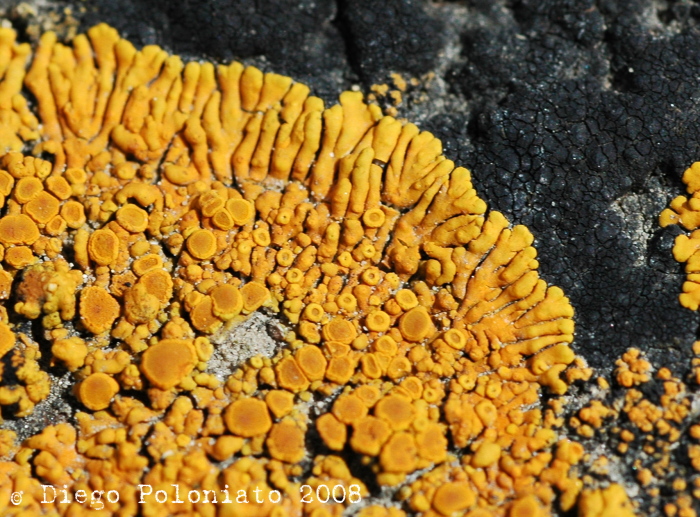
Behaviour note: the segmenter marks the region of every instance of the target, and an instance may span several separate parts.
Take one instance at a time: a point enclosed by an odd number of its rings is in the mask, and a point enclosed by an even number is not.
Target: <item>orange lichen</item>
[[[388,424],[382,420],[372,416],[367,416],[353,423],[353,431],[350,442],[352,448],[357,452],[373,456],[377,456],[382,449],[382,447],[391,434],[391,430]]]
[[[54,342],[51,349],[54,358],[60,361],[71,371],[75,371],[80,368],[85,364],[85,360],[88,354],[88,348],[84,341],[76,337],[71,338],[61,339]]]
[[[197,303],[190,313],[190,318],[193,326],[198,330],[206,334],[212,334],[222,325],[222,321],[214,314],[214,302],[210,296],[205,296]]]
[[[329,505],[300,503],[297,483],[368,497],[361,475],[374,486],[394,485],[407,510],[425,515],[490,512],[500,516],[572,508],[583,485],[568,471],[582,456],[570,445],[552,452],[560,422],[538,397],[543,390],[562,395],[571,383],[591,376],[573,352],[573,310],[563,292],[539,279],[532,234],[487,208],[472,186],[470,173],[442,156],[441,141],[364,103],[361,92],[347,92],[329,109],[301,83],[239,64],[186,63],[152,45],[139,50],[102,24],[64,46],[48,32],[33,52],[7,29],[0,30],[0,142],[11,151],[0,157],[0,193],[8,206],[0,220],[0,251],[6,270],[0,270],[0,299],[13,301],[0,312],[0,341],[4,357],[0,404],[25,417],[50,391],[38,344],[20,332],[24,320],[41,318],[42,340],[50,341],[48,364],[67,368],[86,411],[74,415],[75,426],[60,427],[60,447],[41,434],[14,448],[0,469],[0,484],[35,494],[13,510],[32,514],[40,481],[65,483],[69,494],[97,486],[120,491],[120,505],[105,502],[105,513],[216,514],[340,515],[354,500]],[[145,483],[172,496],[173,488],[216,491],[227,485],[281,496],[279,504],[205,506],[138,503],[132,487]],[[253,339],[240,364],[224,365],[236,325],[264,306],[259,317],[288,325],[270,351]],[[637,426],[671,426],[652,407],[630,399],[626,412]],[[595,428],[608,415],[593,402],[577,413],[578,429]],[[334,456],[324,456],[306,434],[313,429]],[[61,514],[77,512],[76,505],[49,505],[41,510]],[[18,152],[25,148],[53,158],[49,162]],[[635,375],[642,364],[627,362]]]
[[[149,221],[148,217],[148,213],[144,210],[133,204],[126,204],[117,210],[116,217],[117,222],[125,229],[130,232],[135,233],[143,232],[147,229]]]
[[[686,279],[682,287],[683,292],[678,296],[681,305],[691,310],[698,310],[700,303],[700,282],[698,276],[700,272],[700,232],[696,231],[700,228],[700,181],[700,162],[695,162],[685,171],[682,178],[691,197],[679,196],[670,201],[669,208],[664,209],[659,216],[659,223],[663,228],[675,223],[691,233],[678,235],[675,240],[673,251],[674,258],[679,262],[685,263]]]
[[[410,341],[418,342],[421,341],[434,332],[434,327],[431,319],[427,311],[423,307],[419,307],[410,310],[399,319],[399,329],[404,338]]]
[[[52,195],[44,191],[42,191],[33,197],[23,208],[25,213],[31,217],[36,222],[40,224],[45,224],[58,214],[59,210],[59,200]]]
[[[16,341],[16,336],[9,326],[4,323],[0,322],[0,358],[7,354],[11,350],[14,348]]]
[[[241,226],[246,224],[252,220],[255,215],[255,210],[251,202],[247,200],[238,198],[232,198],[226,204],[226,208],[231,216],[235,224]]]
[[[253,312],[263,305],[269,299],[269,290],[262,284],[258,282],[249,282],[241,288],[241,294],[243,298],[243,309],[248,312]]]
[[[80,298],[80,315],[81,321],[87,330],[94,334],[99,334],[110,329],[120,313],[120,305],[109,293],[98,287],[90,286],[81,291]]]
[[[95,411],[107,408],[112,399],[119,391],[119,384],[110,376],[104,373],[98,372],[90,375],[78,385],[77,395],[83,405],[89,409]]]
[[[132,287],[125,289],[122,294],[123,300],[124,316],[130,323],[135,324],[149,323],[150,321],[154,320],[157,315],[160,308],[160,302],[157,297],[149,293],[147,288],[144,284],[138,283]]]
[[[148,292],[153,295],[163,304],[167,304],[173,296],[173,279],[167,272],[161,269],[151,269],[142,275],[138,282],[146,287]]]
[[[648,373],[651,367],[651,363],[640,357],[641,353],[638,349],[629,349],[620,359],[616,361],[617,368],[615,372],[617,382],[622,386],[628,388],[646,382],[650,380]]]
[[[213,288],[209,294],[212,300],[212,313],[223,320],[228,320],[238,315],[243,308],[243,298],[239,289],[231,285],[224,284]]]
[[[27,203],[36,197],[39,193],[43,191],[44,187],[40,179],[32,176],[28,177],[24,177],[18,180],[17,183],[11,191],[14,200],[21,204]]]
[[[196,230],[187,240],[187,248],[193,257],[201,260],[205,260],[211,258],[215,254],[217,249],[216,238],[212,232],[208,230]]]
[[[191,341],[180,339],[163,339],[148,348],[141,357],[140,369],[152,385],[164,390],[171,389],[183,380],[192,370],[196,364],[197,356],[196,351]]]
[[[10,266],[16,269],[22,269],[36,262],[37,259],[30,248],[26,246],[16,246],[9,249],[5,252],[4,261]]]
[[[443,515],[449,516],[459,511],[462,511],[472,506],[476,502],[476,497],[469,483],[463,482],[450,482],[439,487],[436,491],[432,503],[434,509]]]
[[[341,423],[333,414],[327,413],[322,415],[317,419],[316,424],[318,432],[326,446],[332,450],[339,451],[343,449],[347,440],[347,433],[346,426]]]
[[[229,430],[236,435],[247,438],[267,433],[273,425],[269,415],[267,405],[263,401],[252,398],[244,398],[236,401],[229,405],[224,414],[224,419]]]
[[[408,473],[412,472],[416,469],[418,462],[418,452],[416,444],[412,434],[405,432],[401,432],[393,434],[382,448],[380,455],[380,464],[385,471],[395,473]]]
[[[292,411],[294,403],[294,397],[291,393],[281,390],[272,390],[267,393],[265,397],[265,401],[270,411],[276,418],[280,418],[286,416]]]
[[[334,403],[332,410],[333,415],[341,422],[347,425],[349,425],[357,421],[367,415],[368,409],[361,399],[353,395],[342,394]]]
[[[321,380],[324,376],[327,365],[327,361],[320,349],[318,347],[311,345],[306,345],[297,350],[294,356],[296,361],[306,378],[312,381]]]
[[[116,261],[119,251],[119,239],[115,233],[108,229],[100,229],[91,234],[88,241],[88,253],[90,259],[100,266],[106,266],[111,264]]]
[[[29,216],[22,214],[17,215],[6,215],[0,219],[0,242],[7,244],[33,244],[40,236],[39,231],[34,221]]]
[[[281,422],[273,425],[266,441],[271,457],[277,460],[289,463],[296,463],[302,460],[305,455],[304,433],[294,422],[287,420]]]
[[[353,324],[348,320],[339,318],[335,318],[328,323],[323,327],[323,336],[328,341],[335,341],[344,344],[350,344],[357,336],[357,332]]]
[[[579,516],[584,517],[610,517],[614,516],[627,517],[631,517],[635,515],[627,495],[622,486],[616,484],[612,484],[605,489],[591,490],[584,490],[581,495],[579,505]]]
[[[61,208],[61,217],[65,220],[68,227],[76,230],[85,224],[86,219],[85,214],[85,210],[82,205],[76,201],[66,201]]]
[[[309,384],[308,380],[302,371],[295,359],[291,357],[288,357],[278,362],[275,369],[279,386],[293,392],[297,392],[305,390]]]
[[[45,181],[46,189],[59,199],[63,201],[67,200],[71,197],[72,193],[72,189],[70,185],[67,180],[63,177],[59,176],[48,177]]]
[[[410,400],[400,395],[387,395],[376,403],[374,410],[374,414],[389,423],[390,427],[396,431],[400,431],[408,428],[415,416],[414,410]]]

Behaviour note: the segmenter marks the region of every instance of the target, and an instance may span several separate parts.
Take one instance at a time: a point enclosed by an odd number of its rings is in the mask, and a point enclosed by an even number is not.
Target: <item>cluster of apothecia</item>
[[[578,503],[582,485],[574,468],[583,454],[576,442],[556,442],[562,418],[538,403],[541,392],[563,395],[572,381],[588,379],[591,371],[572,353],[573,311],[563,292],[539,279],[532,234],[486,206],[473,189],[469,172],[442,156],[441,141],[364,103],[359,92],[343,92],[338,105],[327,108],[300,82],[239,64],[185,63],[154,45],[138,50],[104,24],[64,45],[47,32],[36,49],[16,42],[13,30],[0,29],[0,207],[0,354],[2,358],[0,405],[17,417],[27,416],[49,394],[51,377],[39,364],[71,373],[78,407],[73,421],[54,425],[19,443],[12,431],[0,431],[0,507],[2,515],[80,514],[91,509],[78,502],[42,504],[41,483],[64,487],[67,492],[111,490],[120,492],[119,504],[104,501],[104,512],[117,515],[289,515],[336,516],[352,504],[360,504],[362,515],[545,515],[558,505],[566,511]],[[223,379],[206,370],[215,345],[243,319],[264,307],[292,329],[272,356],[254,355]],[[137,502],[139,483],[171,495],[175,488],[279,491],[281,502],[234,504]],[[368,487],[397,486],[392,510],[364,503],[301,501],[300,486],[355,488],[363,499],[371,496]],[[615,487],[580,496],[586,515],[595,515],[601,501],[620,497]],[[22,503],[13,505],[8,494],[23,491]]]
[[[676,237],[673,249],[674,258],[679,262],[684,263],[687,276],[686,281],[683,285],[683,292],[679,297],[680,304],[691,310],[698,310],[700,303],[700,255],[698,251],[700,247],[700,189],[700,162],[695,162],[684,173],[682,179],[687,186],[687,190],[691,197],[679,196],[672,200],[669,207],[661,212],[659,219],[660,226],[664,227],[674,224],[682,226],[690,234],[682,234]]]

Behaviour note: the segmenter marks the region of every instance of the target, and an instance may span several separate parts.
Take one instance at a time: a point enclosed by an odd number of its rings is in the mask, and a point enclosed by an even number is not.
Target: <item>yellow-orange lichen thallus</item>
[[[4,356],[0,404],[13,406],[22,417],[48,394],[49,376],[39,367],[36,337],[22,334],[15,322],[40,318],[55,368],[67,368],[75,382],[76,424],[52,425],[20,444],[10,431],[0,431],[0,512],[6,515],[53,513],[77,515],[90,508],[121,515],[334,515],[370,496],[365,483],[402,486],[397,495],[406,509],[426,515],[535,515],[549,512],[558,493],[563,510],[573,507],[582,484],[567,473],[581,456],[552,451],[559,419],[536,403],[543,388],[561,396],[571,381],[589,376],[568,345],[573,339],[572,308],[561,290],[539,279],[532,234],[486,206],[473,189],[469,172],[442,156],[441,141],[364,103],[359,92],[342,92],[339,104],[328,108],[300,82],[239,64],[186,63],[153,45],[137,50],[107,25],[98,25],[66,46],[46,32],[35,50],[16,42],[14,31],[0,28],[0,207],[0,298],[17,300],[0,311],[0,351]],[[291,330],[272,356],[253,355],[223,379],[208,370],[208,360],[237,323],[261,307],[280,314]],[[70,503],[41,503],[41,484],[65,485]],[[78,502],[78,494],[98,488],[118,492],[120,501]],[[249,502],[222,503],[224,487]],[[21,489],[23,503],[8,506],[6,494]],[[403,514],[369,505],[362,515]],[[135,489],[147,484],[164,502]],[[347,460],[359,454],[364,469]]]

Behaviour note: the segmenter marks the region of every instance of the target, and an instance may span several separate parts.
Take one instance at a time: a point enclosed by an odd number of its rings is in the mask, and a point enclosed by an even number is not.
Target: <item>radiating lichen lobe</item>
[[[185,63],[154,45],[138,50],[107,25],[98,25],[66,46],[47,32],[35,50],[16,42],[13,31],[0,28],[0,145],[0,259],[0,353],[4,356],[0,404],[22,418],[48,395],[51,379],[39,357],[48,352],[51,371],[70,371],[75,420],[47,427],[20,444],[11,431],[0,431],[0,493],[24,490],[23,503],[0,508],[7,514],[81,514],[88,505],[40,504],[42,483],[65,485],[70,493],[104,487],[120,492],[119,504],[103,501],[107,513],[123,515],[337,515],[357,504],[361,515],[539,515],[574,507],[582,486],[571,467],[581,461],[568,440],[557,443],[560,406],[540,404],[540,394],[564,395],[571,383],[592,375],[570,347],[574,335],[573,310],[563,291],[540,280],[531,232],[489,209],[473,187],[469,171],[444,157],[440,140],[365,103],[360,92],[344,92],[330,109],[302,83],[240,64]],[[290,331],[271,356],[255,355],[222,379],[208,368],[213,354],[238,324],[257,310],[284,321]],[[229,488],[249,494],[249,503],[172,503],[174,486],[182,492]],[[135,487],[143,483],[165,492],[169,502],[139,504]],[[391,509],[372,503],[370,488],[398,487]],[[355,496],[323,504],[321,486]],[[263,504],[253,503],[252,490],[261,489]],[[306,484],[314,496],[302,501]]]

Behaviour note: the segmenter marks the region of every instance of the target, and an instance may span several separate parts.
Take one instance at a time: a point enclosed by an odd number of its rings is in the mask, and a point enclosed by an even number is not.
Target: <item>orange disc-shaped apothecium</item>
[[[371,312],[366,316],[365,320],[365,324],[370,331],[379,332],[385,332],[390,328],[391,324],[391,319],[389,315],[385,312],[380,310],[376,310]]]
[[[272,425],[272,421],[269,414],[268,408],[265,402],[261,400],[253,398],[243,398],[235,401],[228,406],[224,414],[224,420],[229,430],[236,435],[243,437],[252,437],[266,433]]]
[[[148,292],[158,298],[162,304],[166,304],[171,298],[173,294],[173,288],[174,284],[171,276],[164,269],[152,269],[143,274],[143,275],[139,280],[139,282],[147,287]]]
[[[213,302],[212,313],[223,320],[227,320],[231,319],[239,314],[243,307],[243,297],[239,289],[232,285],[225,284],[214,287],[209,294]]]
[[[356,310],[357,306],[357,299],[353,294],[349,293],[342,293],[336,298],[336,302],[339,308],[343,310],[347,313],[352,313]]]
[[[73,229],[78,229],[86,222],[86,218],[83,205],[76,201],[71,200],[64,203],[60,210],[61,216],[65,219],[67,226]]]
[[[421,381],[416,377],[407,377],[401,382],[400,386],[411,396],[413,400],[417,400],[421,398],[423,391],[423,385]]]
[[[234,221],[230,213],[225,209],[221,209],[213,214],[212,218],[212,222],[218,229],[223,230],[227,230],[231,229],[234,225]]]
[[[96,286],[91,286],[81,290],[80,301],[80,311],[81,321],[87,330],[95,334],[99,334],[110,329],[120,313],[120,306],[116,299],[105,290]]]
[[[323,307],[319,304],[315,303],[309,303],[305,308],[303,314],[303,319],[316,323],[320,322],[325,314]]]
[[[64,232],[67,226],[65,219],[59,215],[55,215],[51,220],[46,223],[45,228],[45,232],[50,235],[55,236],[59,235]]]
[[[425,308],[421,307],[417,307],[412,309],[402,316],[399,321],[399,329],[404,338],[409,341],[417,342],[421,341],[433,333],[435,329],[430,316]]]
[[[443,515],[451,515],[456,512],[465,510],[471,506],[476,502],[476,497],[471,486],[468,482],[460,481],[443,484],[436,491],[432,503],[434,509]]]
[[[418,300],[414,292],[407,289],[403,289],[396,292],[395,299],[399,306],[404,310],[408,310],[412,309],[418,305]]]
[[[194,327],[201,332],[208,334],[212,334],[221,327],[222,321],[213,314],[213,303],[210,296],[205,296],[193,309],[190,313],[190,319]]]
[[[37,194],[43,190],[43,184],[37,177],[25,177],[18,180],[12,192],[12,196],[14,200],[21,204],[24,204],[32,200]]]
[[[142,372],[153,386],[165,390],[173,388],[187,376],[193,369],[197,362],[196,352],[191,340],[175,339],[163,339],[148,348],[142,355],[140,368]]]
[[[270,454],[274,459],[288,463],[296,463],[302,460],[305,454],[304,433],[298,426],[291,421],[284,421],[273,425],[266,442]]]
[[[355,369],[355,361],[348,356],[342,356],[338,357],[332,357],[328,365],[325,375],[327,379],[340,385],[343,385],[349,381],[353,374]]]
[[[395,340],[391,336],[385,335],[376,340],[372,345],[372,350],[385,356],[389,357],[393,357],[397,354],[398,346]]]
[[[467,340],[467,336],[465,331],[461,329],[451,329],[446,332],[442,336],[444,341],[451,347],[457,350],[462,350],[466,346]]]
[[[376,405],[374,412],[376,416],[388,422],[392,429],[398,431],[406,429],[409,427],[415,416],[415,412],[410,400],[402,395],[394,394],[390,394],[381,399]]]
[[[192,233],[188,238],[186,243],[188,252],[195,258],[201,260],[206,260],[212,257],[217,252],[217,245],[216,238],[213,232],[209,230],[200,229]]]
[[[353,424],[353,431],[350,442],[351,447],[357,452],[373,456],[377,456],[381,450],[382,447],[391,434],[391,430],[387,423],[383,420],[372,416],[366,416]]]
[[[90,259],[100,266],[106,266],[115,262],[118,256],[119,250],[119,239],[115,233],[108,229],[100,229],[91,234],[88,241],[88,252]]]
[[[353,394],[357,397],[369,408],[373,407],[380,398],[381,397],[381,393],[377,386],[371,385],[363,385],[355,389]]]
[[[260,282],[247,282],[241,289],[241,294],[243,298],[243,307],[245,311],[252,312],[256,310],[264,304],[268,300],[270,293],[268,289]]]
[[[347,440],[347,427],[342,423],[331,413],[325,413],[318,418],[316,422],[316,427],[320,436],[326,445],[332,450],[339,451],[343,449]]]
[[[385,214],[383,210],[379,208],[375,208],[366,211],[363,215],[362,220],[366,227],[371,228],[379,228],[384,224],[385,220]]]
[[[148,254],[134,261],[132,265],[132,269],[135,274],[139,276],[143,275],[149,271],[157,268],[161,268],[163,264],[162,258],[156,254]],[[159,300],[162,298],[158,295]]]
[[[148,226],[148,212],[133,204],[126,204],[116,211],[116,220],[126,230],[133,233],[137,233],[145,231]]]
[[[335,318],[323,326],[323,336],[326,341],[337,341],[344,344],[350,344],[357,336],[357,331],[354,325],[348,320],[340,318]]]
[[[251,221],[255,213],[255,209],[252,203],[243,199],[230,199],[226,204],[226,208],[230,214],[235,224],[239,225],[243,225]]]
[[[381,451],[380,456],[380,463],[385,471],[392,472],[405,473],[412,472],[416,467],[418,459],[418,450],[413,435],[407,432],[399,432],[392,435]]]
[[[84,406],[94,411],[98,411],[108,407],[112,399],[119,391],[119,385],[115,379],[105,373],[99,372],[90,375],[79,384],[78,389],[78,397]]]
[[[338,397],[334,403],[332,408],[332,412],[340,422],[349,425],[357,421],[367,415],[368,409],[366,405],[358,397],[353,394],[343,394]]]
[[[0,242],[4,244],[33,244],[40,236],[38,227],[34,221],[26,215],[22,214],[16,215],[7,215],[0,219]]]
[[[297,350],[294,355],[297,363],[306,377],[311,381],[320,380],[324,377],[327,365],[327,361],[322,352],[317,346],[311,345],[306,345]]]
[[[24,211],[35,221],[40,224],[44,224],[46,223],[59,213],[60,204],[57,198],[45,191],[41,191],[30,201],[24,206]]]
[[[269,409],[276,418],[282,418],[291,412],[294,406],[294,395],[288,391],[282,390],[270,390],[265,397],[265,401]]]
[[[66,179],[60,176],[53,176],[46,179],[46,188],[55,196],[60,200],[64,201],[70,198],[72,194],[72,190],[70,184],[66,180]]]
[[[26,246],[16,246],[8,249],[5,253],[4,259],[7,264],[17,269],[23,268],[35,262],[37,259],[30,248]]]
[[[275,370],[279,386],[293,392],[299,392],[304,390],[309,386],[309,382],[296,361],[293,357],[286,357],[277,363]]]
[[[416,444],[418,448],[418,452],[420,457],[432,463],[438,463],[444,461],[447,456],[448,442],[441,425],[433,422],[428,424],[416,434]]]

